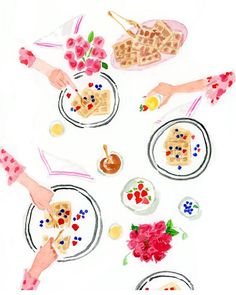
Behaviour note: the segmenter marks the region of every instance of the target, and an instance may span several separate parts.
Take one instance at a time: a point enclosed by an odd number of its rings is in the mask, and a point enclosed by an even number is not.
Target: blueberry
[[[178,147],[176,145],[175,149],[178,150]]]
[[[64,218],[67,218],[67,215],[64,215]]]
[[[180,134],[180,137],[183,137],[183,134]]]
[[[74,240],[77,240],[77,237],[75,235]]]
[[[88,213],[88,210],[86,208],[85,213]]]
[[[196,151],[197,149],[195,146],[194,150]]]
[[[72,108],[69,110],[73,111],[75,109]]]
[[[197,153],[194,153],[193,156],[196,157],[197,157]]]
[[[199,148],[200,146],[200,144],[195,145]]]
[[[43,227],[43,224],[40,224],[40,227]]]
[[[183,168],[180,166],[178,166],[178,170],[181,170]]]
[[[40,219],[40,223],[43,223],[45,221],[41,220]]]
[[[94,95],[91,95],[91,98],[94,98]]]
[[[64,213],[66,211],[63,209],[61,209],[60,212]]]
[[[82,214],[83,214],[83,210],[80,210],[79,213]]]
[[[98,88],[99,87],[96,83],[95,86],[95,88]]]
[[[64,241],[60,241],[60,244],[63,245],[64,243]]]
[[[95,100],[96,99],[91,99],[91,103],[92,101],[94,104]]]
[[[99,84],[99,88],[102,88],[102,86],[103,85]]]
[[[87,100],[87,97],[83,97],[84,100]]]
[[[73,221],[76,221],[76,218],[74,216]]]
[[[186,204],[189,204],[189,201],[186,201]]]
[[[49,219],[46,219],[47,224],[49,221]]]
[[[82,217],[83,218],[85,218],[84,214]]]
[[[179,138],[181,136],[177,135],[176,138]]]
[[[170,145],[169,150],[172,150],[174,148],[171,146]]]
[[[178,132],[178,129],[175,129],[176,132]]]
[[[179,155],[176,155],[176,158],[179,158]]]
[[[78,241],[81,241],[83,239],[80,237],[78,237]]]
[[[63,214],[60,212],[57,214],[60,216]]]
[[[192,202],[188,203],[191,205],[192,205]]]
[[[182,149],[180,146],[179,148],[180,152]]]

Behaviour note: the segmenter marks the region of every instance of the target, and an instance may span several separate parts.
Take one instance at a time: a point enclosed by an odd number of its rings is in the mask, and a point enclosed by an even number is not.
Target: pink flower
[[[91,56],[96,57],[98,56],[100,49],[96,47],[94,47],[91,53]]]
[[[139,225],[138,230],[132,230],[130,233],[130,239],[128,242],[128,246],[130,250],[132,250],[134,257],[138,258],[142,261],[148,262],[153,260],[157,262],[161,260],[166,256],[166,252],[171,248],[170,242],[172,241],[172,236],[166,232],[166,225],[164,221],[160,221],[160,222],[152,224],[143,224]]]
[[[64,56],[65,59],[68,60],[74,59],[75,55],[74,56],[74,52],[70,51],[67,51]]]
[[[84,38],[82,36],[78,36],[76,39],[76,41],[77,45],[81,46],[83,43],[84,42],[85,42]]]
[[[103,37],[99,36],[95,37],[93,42],[94,46],[101,48],[102,48],[104,44],[104,40]]]
[[[93,72],[95,72],[95,73],[100,71],[101,67],[101,62],[99,60],[95,60],[93,63],[93,67],[91,68],[93,68]]]
[[[82,61],[80,61],[77,66],[77,69],[80,71],[85,68],[85,63]]]
[[[66,43],[66,47],[69,48],[73,48],[75,45],[75,40],[73,38],[69,38]]]
[[[93,72],[92,68],[87,68],[85,71],[87,75],[91,76],[93,73]]]
[[[98,54],[98,58],[101,59],[105,59],[107,55],[104,49],[100,49],[99,53]]]
[[[88,58],[85,63],[86,67],[92,67],[94,62],[94,60],[90,58]]]
[[[70,60],[69,61],[69,65],[73,71],[74,69],[75,71],[75,69],[77,65],[77,64],[76,60],[72,60],[74,59]]]
[[[80,46],[76,46],[75,48],[75,52],[78,59],[83,57],[85,53],[84,48]]]
[[[88,41],[84,41],[82,44],[82,46],[86,53],[90,48],[90,43]]]

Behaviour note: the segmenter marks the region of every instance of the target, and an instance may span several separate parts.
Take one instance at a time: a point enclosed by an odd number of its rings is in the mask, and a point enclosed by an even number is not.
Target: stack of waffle
[[[176,125],[171,128],[164,144],[164,147],[166,151],[166,158],[167,164],[175,166],[179,165],[181,166],[185,166],[190,164],[191,162],[191,135],[190,131],[186,130],[183,128],[177,125]]]
[[[135,65],[142,66],[156,62],[160,60],[162,53],[176,55],[181,45],[182,37],[182,32],[174,32],[169,28],[167,24],[162,21],[158,20],[152,28],[144,26],[138,29],[138,31],[135,37],[127,39],[121,42],[116,43],[113,47],[115,60],[122,68],[128,68]]]
[[[79,95],[72,101],[71,105],[78,114],[85,118],[86,118],[92,115],[105,115],[110,113],[110,91],[108,90],[95,90],[87,88],[86,87],[83,91],[81,96]]]

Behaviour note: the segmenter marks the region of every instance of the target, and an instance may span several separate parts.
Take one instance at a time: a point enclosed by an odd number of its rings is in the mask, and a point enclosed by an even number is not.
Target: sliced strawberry
[[[145,196],[142,201],[143,204],[149,204],[149,201]]]
[[[67,93],[66,95],[68,99],[71,97],[71,93]]]
[[[88,108],[89,111],[92,107],[93,109],[93,104],[90,104],[87,106]]]
[[[127,196],[128,200],[131,200],[133,198],[133,194],[132,193],[128,193]]]
[[[68,209],[65,213],[66,215],[70,215],[70,211]]]
[[[77,231],[79,229],[79,225],[75,224],[72,224],[72,227],[74,231]]]
[[[137,204],[141,203],[143,199],[141,197],[137,197],[135,198],[136,204]]]
[[[147,191],[145,190],[144,189],[141,193],[141,196],[144,197],[148,195]]]
[[[172,153],[169,151],[168,151],[166,152],[166,156],[168,156]]]
[[[89,83],[88,86],[91,87],[95,84],[92,83]]]
[[[143,189],[144,185],[141,183],[139,184],[138,185],[138,189],[141,191]]]
[[[193,135],[190,137],[194,140],[195,139],[195,135]]]
[[[78,215],[77,213],[76,218],[78,221],[81,217],[81,215],[79,214]]]
[[[134,196],[138,198],[139,196],[140,198],[140,192],[139,191],[135,191],[134,194]]]
[[[185,149],[183,149],[182,152],[185,153],[188,151]]]
[[[77,241],[72,241],[72,245],[75,246],[77,245]]]

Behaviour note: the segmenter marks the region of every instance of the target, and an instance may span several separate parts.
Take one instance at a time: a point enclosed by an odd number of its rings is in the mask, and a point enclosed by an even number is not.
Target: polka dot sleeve
[[[24,276],[22,284],[21,290],[36,290],[40,282],[36,279],[31,277],[29,273],[25,270]]]
[[[29,67],[31,67],[35,61],[36,59],[36,58],[32,52],[28,50],[23,47],[19,50],[19,57],[20,63],[24,64]]]
[[[7,172],[8,176],[8,185],[10,185],[15,182],[19,175],[23,172],[24,172],[25,167],[24,167],[15,160],[5,149],[1,148],[0,149],[0,163],[5,171]]]
[[[232,85],[235,81],[235,74],[232,72],[227,72],[225,73],[217,76],[213,76],[207,77],[207,82],[208,82],[206,91],[206,95],[211,104],[214,104],[218,102],[218,101],[221,97],[227,90],[228,88],[232,86]]]

